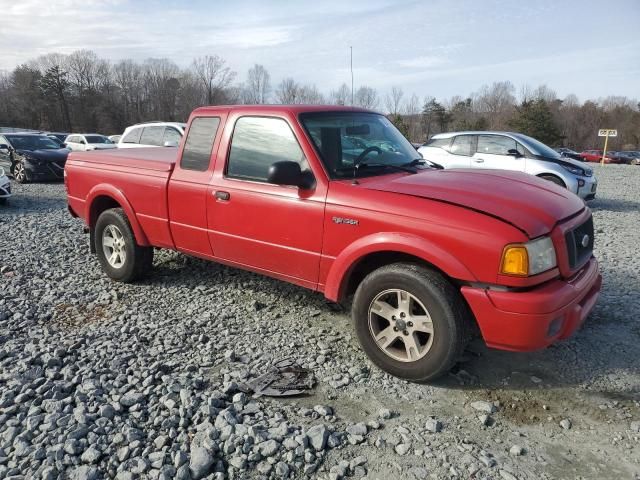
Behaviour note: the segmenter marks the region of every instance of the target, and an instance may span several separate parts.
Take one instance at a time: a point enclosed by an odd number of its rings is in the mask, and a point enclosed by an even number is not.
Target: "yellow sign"
[[[603,150],[601,161],[601,165],[604,165],[605,161],[608,142],[608,138],[611,137],[617,137],[617,130],[615,129],[599,129],[598,134],[599,137],[605,137],[604,149]]]
[[[615,129],[599,129],[598,134],[598,136],[603,137],[617,137],[617,130]]]

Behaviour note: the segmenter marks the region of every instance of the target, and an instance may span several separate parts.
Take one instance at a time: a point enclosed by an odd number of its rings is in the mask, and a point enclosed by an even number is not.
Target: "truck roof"
[[[297,104],[293,105],[271,104],[269,105],[231,105],[211,106],[199,107],[192,112],[192,115],[221,112],[242,111],[240,112],[251,113],[259,112],[266,113],[281,113],[286,112],[296,115],[301,113],[324,112],[350,112],[373,113],[379,113],[364,108],[338,105],[303,105]]]

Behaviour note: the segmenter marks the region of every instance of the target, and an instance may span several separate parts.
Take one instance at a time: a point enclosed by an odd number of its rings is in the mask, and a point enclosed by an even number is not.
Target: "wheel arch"
[[[558,175],[554,173],[550,172],[543,172],[536,175],[538,177],[545,180],[547,179],[543,177],[552,177],[556,179],[561,182],[563,187],[567,189],[567,183]]]
[[[416,263],[438,271],[450,280],[459,280],[472,281],[476,280],[472,273],[456,258],[447,251],[423,238],[411,235],[392,233],[381,233],[365,237],[358,240],[345,249],[334,261],[328,273],[324,293],[327,298],[333,301],[341,301],[354,292],[358,284],[367,274],[376,269],[387,264],[401,262]]]
[[[112,208],[122,208],[132,229],[137,243],[141,246],[150,246],[149,241],[138,221],[132,206],[121,191],[110,185],[96,185],[90,192],[87,198],[85,216],[86,222],[89,227],[91,236],[91,248],[94,253],[94,245],[93,238],[95,226],[98,218],[103,211]]]

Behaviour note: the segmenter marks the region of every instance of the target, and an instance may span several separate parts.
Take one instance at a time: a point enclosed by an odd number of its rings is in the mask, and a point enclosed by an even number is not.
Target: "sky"
[[[640,98],[640,0],[433,0],[411,1],[370,0],[262,0],[205,1],[99,0],[0,0],[0,69],[8,70],[41,54],[53,52],[67,53],[86,48],[109,60],[157,58],[167,57],[186,68],[194,57],[215,54],[223,57],[243,82],[248,69],[256,62],[267,67],[274,86],[285,77],[315,85],[325,94],[350,81],[349,58],[352,45],[355,84],[375,87],[381,95],[398,85],[407,95],[432,96],[439,98],[470,94],[482,85],[509,79],[515,86],[546,84],[562,97],[574,92],[580,100],[616,95]]]

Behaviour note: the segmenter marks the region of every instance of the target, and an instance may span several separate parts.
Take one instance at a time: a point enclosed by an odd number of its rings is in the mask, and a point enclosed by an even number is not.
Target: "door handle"
[[[216,191],[215,190],[214,195],[218,200],[222,200],[226,201],[230,199],[230,193],[225,191]]]
[[[478,159],[474,159],[472,160],[476,163],[483,163],[484,161],[484,159],[480,158],[476,158]]]

